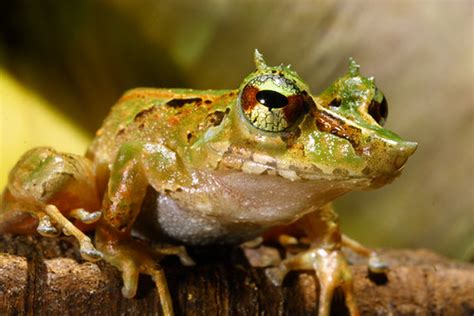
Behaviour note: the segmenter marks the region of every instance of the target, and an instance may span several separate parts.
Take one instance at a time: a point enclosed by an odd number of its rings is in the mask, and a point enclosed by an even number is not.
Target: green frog
[[[238,90],[203,90],[139,88],[126,92],[112,109],[87,151],[85,157],[60,152],[45,147],[35,148],[25,153],[10,173],[8,184],[3,193],[0,210],[0,232],[29,234],[37,232],[50,238],[62,233],[74,236],[79,242],[81,256],[90,261],[103,259],[121,271],[123,278],[122,294],[129,299],[136,295],[139,273],[150,275],[156,283],[164,314],[173,315],[173,308],[160,258],[172,254],[179,256],[183,264],[194,264],[183,246],[190,245],[241,244],[262,236],[265,241],[275,238],[283,243],[289,240],[278,236],[304,237],[309,246],[297,254],[284,259],[278,265],[265,269],[272,284],[280,285],[289,270],[314,269],[320,285],[318,312],[320,316],[329,315],[334,289],[341,287],[350,315],[358,315],[350,268],[340,248],[346,246],[369,258],[369,268],[379,272],[387,268],[374,252],[342,234],[330,202],[347,192],[377,188],[390,182],[399,175],[407,159],[416,150],[416,143],[403,140],[394,133],[382,127],[387,117],[388,109],[385,97],[375,84],[374,79],[361,76],[358,63],[351,59],[348,73],[318,95],[313,95],[308,86],[290,66],[268,66],[260,53],[255,51],[256,70],[246,77]],[[146,230],[135,225],[144,208],[150,192],[154,193],[152,206],[146,209]],[[91,230],[95,232],[95,245],[85,233]],[[153,241],[163,246],[151,247]]]

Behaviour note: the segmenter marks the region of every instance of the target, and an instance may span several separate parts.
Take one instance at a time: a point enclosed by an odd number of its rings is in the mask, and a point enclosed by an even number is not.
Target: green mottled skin
[[[202,142],[208,127],[205,123],[209,114],[218,111],[224,112],[235,99],[236,91],[217,91],[209,90],[205,91],[177,89],[151,89],[141,88],[128,91],[114,107],[101,128],[97,133],[97,137],[91,145],[88,151],[88,155],[94,158],[97,164],[110,164],[114,159],[118,150],[123,143],[134,142],[159,143],[174,151],[181,157],[186,157],[191,154],[190,151],[195,151],[193,144]],[[200,102],[185,103],[178,107],[167,106],[166,103],[172,100],[189,99],[200,98]],[[196,163],[196,167],[203,162],[189,160],[189,164]],[[192,139],[187,138],[192,132]]]

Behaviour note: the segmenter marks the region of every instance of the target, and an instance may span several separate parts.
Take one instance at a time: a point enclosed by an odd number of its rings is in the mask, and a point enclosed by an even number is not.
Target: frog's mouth
[[[332,173],[328,173],[313,164],[300,163],[286,159],[281,159],[268,155],[241,148],[231,146],[223,156],[219,163],[218,169],[229,169],[241,171],[245,173],[257,175],[270,175],[282,177],[291,181],[304,180],[338,180],[371,181],[364,176],[351,175],[343,169],[335,169]]]
[[[399,175],[408,157],[412,154],[416,147],[414,144],[406,150],[401,150],[399,155],[393,155],[393,162],[385,161],[383,169],[380,165],[377,169],[364,168],[364,170],[352,173],[345,169],[339,168],[323,169],[311,163],[292,161],[284,157],[280,159],[266,154],[258,153],[252,151],[244,148],[230,146],[227,151],[223,154],[217,169],[229,169],[241,171],[245,173],[257,175],[270,175],[282,177],[291,181],[306,180],[312,181],[327,180],[341,182],[350,182],[357,185],[360,189],[374,188],[390,182]]]

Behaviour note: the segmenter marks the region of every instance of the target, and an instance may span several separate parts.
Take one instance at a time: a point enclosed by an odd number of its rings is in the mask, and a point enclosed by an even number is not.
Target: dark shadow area
[[[110,108],[125,90],[139,86],[178,87],[187,85],[180,77],[178,68],[168,53],[159,43],[146,38],[137,25],[105,3],[87,0],[79,3],[49,1],[33,2],[22,0],[18,1],[2,1],[0,5],[0,63],[22,84],[40,95],[56,106],[80,126],[92,134],[100,125]]]

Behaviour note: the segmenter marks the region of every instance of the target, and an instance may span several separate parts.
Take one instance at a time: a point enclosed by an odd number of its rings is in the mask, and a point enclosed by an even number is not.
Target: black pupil
[[[288,103],[288,99],[283,95],[277,92],[270,90],[261,90],[263,91],[259,91],[256,95],[256,98],[259,103],[271,109],[272,108],[281,108],[287,105]]]

